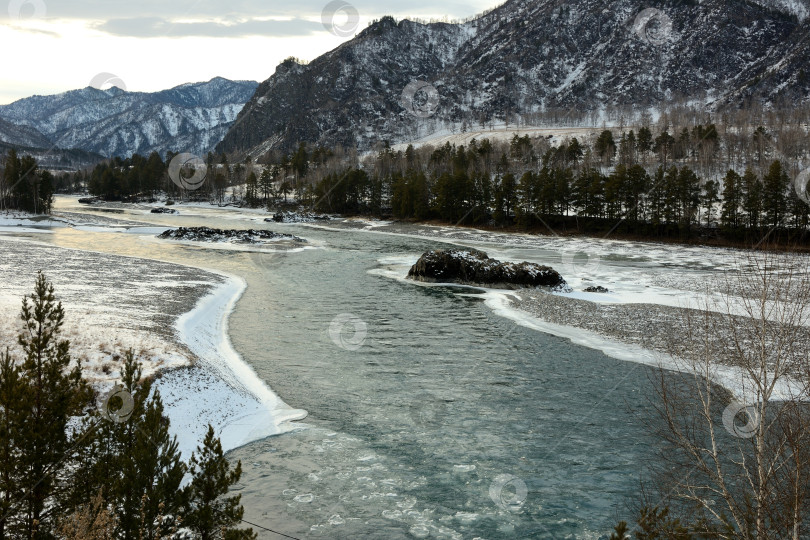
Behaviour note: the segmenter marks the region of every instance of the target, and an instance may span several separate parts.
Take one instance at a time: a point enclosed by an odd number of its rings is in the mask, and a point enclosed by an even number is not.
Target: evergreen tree
[[[648,194],[648,205],[651,222],[655,225],[659,225],[666,222],[665,185],[665,174],[663,168],[659,166],[654,176],[652,186]]]
[[[675,139],[667,131],[663,131],[654,141],[654,149],[659,155],[660,165],[665,171],[667,168],[667,164],[668,160],[672,154],[673,148],[675,144]]]
[[[103,428],[102,441],[108,441],[119,451],[115,464],[120,480],[110,491],[110,500],[118,502],[118,533],[127,538],[153,539],[161,524],[157,522],[158,516],[177,515],[184,502],[183,494],[179,487],[186,469],[181,461],[176,440],[169,435],[169,420],[163,413],[163,406],[158,392],[153,393],[151,380],[142,380],[142,367],[130,349],[125,355],[122,382],[123,388],[132,399],[132,412],[125,422],[106,421],[102,423]]]
[[[742,188],[742,204],[747,220],[747,226],[753,228],[759,227],[761,218],[762,204],[762,184],[758,176],[751,168],[747,168],[744,174],[741,182]]]
[[[649,175],[641,165],[636,164],[630,167],[627,171],[627,187],[625,191],[625,205],[628,219],[638,221],[641,217],[646,215],[644,195],[648,190],[650,185],[650,179]]]
[[[0,539],[8,538],[7,531],[14,530],[14,525],[18,520],[20,515],[19,504],[23,499],[24,494],[22,486],[19,468],[20,451],[17,445],[17,436],[24,427],[25,418],[20,406],[23,392],[20,370],[18,366],[7,351],[0,358],[0,493],[2,497],[0,501]]]
[[[806,229],[810,223],[810,205],[800,198],[794,190],[790,190],[787,197],[787,207],[792,219],[792,223],[794,227]]]
[[[246,201],[249,206],[253,206],[258,203],[259,185],[258,179],[255,173],[252,170],[248,175],[246,180],[245,197]]]
[[[653,147],[653,137],[652,133],[648,127],[644,126],[639,129],[636,141],[636,148],[642,158],[642,163],[646,164],[646,155]]]
[[[19,534],[31,539],[49,538],[52,534],[63,503],[63,494],[69,481],[71,450],[76,440],[83,436],[79,433],[72,433],[67,429],[70,418],[78,414],[89,404],[91,393],[81,377],[81,367],[78,361],[72,369],[68,341],[59,339],[64,319],[64,310],[55,297],[53,287],[41,272],[37,276],[33,294],[24,299],[21,313],[24,329],[17,339],[25,356],[19,371],[19,392],[18,411],[25,416],[25,423],[12,433],[11,438],[18,451],[17,460],[20,486],[26,494],[22,506],[23,520]]]
[[[185,502],[185,492],[179,488],[187,467],[181,462],[176,440],[169,435],[169,419],[165,416],[159,393],[153,392],[151,380],[142,378],[142,367],[130,349],[124,355],[121,385],[116,387],[116,395],[132,400],[125,404],[118,396],[105,402],[97,412],[92,422],[96,426],[77,466],[77,475],[70,497],[70,513],[80,512],[85,504],[101,490],[106,502],[116,517],[116,537],[128,539],[151,540],[158,538],[163,526],[162,520],[179,517]]]
[[[663,197],[664,219],[665,223],[676,223],[680,222],[682,217],[681,195],[679,187],[679,176],[677,167],[673,166],[665,172],[664,178],[663,187]]]
[[[568,145],[567,150],[567,160],[576,164],[582,159],[584,153],[581,145],[575,136]]]
[[[273,192],[273,176],[270,169],[266,168],[262,172],[260,176],[259,183],[259,189],[261,193],[263,201],[267,203],[269,199]]]
[[[613,135],[610,130],[603,130],[600,134],[595,143],[595,150],[598,156],[608,165],[610,164],[616,152],[616,145],[614,141]]]
[[[700,180],[693,170],[688,167],[684,167],[679,170],[677,184],[679,209],[678,213],[681,218],[682,225],[687,227],[691,225],[693,216],[696,214],[699,207],[701,186],[700,185]]]
[[[507,173],[502,176],[496,188],[496,214],[501,214],[505,220],[511,216],[512,211],[516,204],[517,184],[515,177],[512,173]]]
[[[723,182],[723,201],[722,206],[721,221],[724,226],[732,228],[736,228],[741,225],[739,212],[742,202],[742,177],[732,169],[729,168]]]
[[[705,209],[706,221],[706,225],[710,227],[713,219],[715,204],[721,201],[718,184],[715,180],[711,180],[706,181],[701,192],[701,206]]]
[[[230,487],[241,479],[242,470],[240,461],[233,470],[224,456],[219,439],[215,437],[213,427],[209,424],[208,431],[202,444],[191,457],[189,471],[193,477],[188,488],[188,505],[184,514],[183,525],[191,530],[202,540],[251,540],[257,537],[252,529],[238,529],[234,527],[242,520],[244,509],[240,503],[241,495],[225,497]]]
[[[775,160],[771,165],[767,173],[763,178],[763,183],[762,204],[767,224],[772,227],[776,227],[781,225],[787,213],[787,191],[790,181],[779,160]]]

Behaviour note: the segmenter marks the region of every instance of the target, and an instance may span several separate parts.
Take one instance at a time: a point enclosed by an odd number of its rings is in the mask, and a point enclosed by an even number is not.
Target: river
[[[205,208],[181,209],[181,215],[156,215],[125,208],[107,212],[80,206],[73,199],[58,198],[57,213],[108,216],[111,224],[158,226],[263,227],[307,238],[309,249],[280,253],[240,251],[154,240],[154,233],[123,234],[100,227],[57,228],[43,240],[55,245],[175,262],[240,276],[248,285],[229,320],[230,337],[236,350],[288,405],[309,413],[295,430],[235,449],[228,456],[242,461],[244,475],[236,490],[242,494],[246,521],[299,538],[598,538],[608,532],[638,491],[644,465],[655,453],[657,443],[644,429],[642,419],[652,416],[650,368],[619,360],[564,339],[525,328],[494,314],[483,301],[482,291],[468,288],[425,286],[399,280],[422,251],[446,245],[430,239],[300,224],[265,224],[260,216]],[[263,529],[260,538],[282,538]]]

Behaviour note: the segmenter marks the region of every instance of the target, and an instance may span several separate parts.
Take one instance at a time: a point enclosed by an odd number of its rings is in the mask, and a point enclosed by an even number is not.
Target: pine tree
[[[757,228],[760,224],[762,205],[762,184],[758,176],[751,168],[747,168],[744,174],[741,182],[742,188],[742,199],[743,209],[746,214],[748,227]]]
[[[651,132],[648,127],[645,126],[640,128],[637,136],[636,145],[638,151],[642,158],[642,163],[646,165],[646,156],[653,146],[653,137]]]
[[[723,181],[723,200],[721,217],[721,221],[724,226],[732,228],[737,228],[740,224],[740,218],[739,213],[742,200],[742,177],[732,169],[729,169]]]
[[[675,139],[667,131],[663,131],[654,141],[654,150],[659,153],[661,167],[665,170],[667,169],[667,162],[672,153],[675,143]]]
[[[177,516],[185,501],[180,485],[186,469],[180,458],[177,442],[169,433],[169,421],[163,412],[163,406],[158,392],[152,392],[152,382],[148,379],[142,380],[141,365],[131,350],[125,354],[122,381],[123,390],[132,397],[131,415],[122,422],[105,420],[100,425],[100,443],[113,449],[113,455],[107,457],[111,462],[101,462],[96,470],[98,480],[110,484],[110,476],[105,480],[102,475],[108,474],[117,479],[104,494],[117,505],[116,512],[118,517],[117,534],[126,538],[138,538],[144,540],[153,540],[160,528],[159,518]]]
[[[794,227],[806,229],[808,226],[810,219],[810,206],[805,201],[801,199],[795,191],[791,190],[787,197],[788,203],[788,211],[792,218],[792,223]]]
[[[666,221],[665,186],[665,174],[663,168],[659,166],[654,176],[651,189],[647,195],[649,212],[651,220],[654,225],[660,225]]]
[[[693,170],[688,167],[684,167],[680,169],[678,176],[678,195],[680,208],[679,212],[682,224],[687,227],[691,225],[693,216],[697,213],[700,201],[700,180]]]
[[[717,181],[709,179],[711,180],[706,181],[701,192],[701,204],[705,210],[706,216],[706,222],[707,228],[711,226],[714,213],[714,205],[722,200],[719,195],[719,187]]]
[[[214,429],[210,424],[203,443],[192,455],[190,462],[191,483],[188,488],[189,502],[183,521],[184,526],[190,529],[202,540],[246,540],[255,539],[256,535],[252,529],[238,529],[234,527],[241,521],[245,510],[240,503],[241,495],[224,497],[232,485],[239,481],[242,471],[240,461],[233,470],[224,456],[219,439],[215,437]]]
[[[774,227],[781,226],[787,212],[787,191],[790,181],[787,175],[784,171],[780,161],[776,160],[771,165],[767,173],[763,178],[763,188],[762,203],[766,221],[768,225]]]
[[[246,180],[246,184],[245,199],[249,206],[253,206],[257,203],[258,199],[259,187],[259,183],[257,177],[255,173],[251,171]]]
[[[641,165],[636,164],[629,168],[627,174],[627,185],[625,205],[628,219],[636,221],[646,214],[644,195],[649,190],[650,180],[649,175]]]
[[[24,417],[21,413],[20,407],[22,392],[20,369],[7,350],[0,358],[0,493],[2,497],[0,501],[0,539],[5,539],[7,530],[11,528],[6,524],[16,521],[19,515],[19,502],[23,500],[23,495],[19,472],[19,458],[20,451],[17,445],[17,436],[24,424]]]
[[[613,135],[610,130],[603,130],[597,139],[595,145],[595,151],[606,164],[610,164],[616,152],[616,145],[614,141]]]
[[[70,370],[71,360],[68,341],[59,339],[64,319],[64,311],[60,302],[56,301],[53,287],[40,271],[37,277],[33,294],[24,299],[21,313],[24,329],[17,339],[25,355],[19,372],[21,395],[18,405],[20,412],[26,415],[25,424],[11,436],[19,452],[18,460],[21,485],[26,493],[23,509],[24,516],[23,533],[26,538],[35,539],[50,537],[63,502],[61,496],[65,488],[74,441],[81,438],[82,434],[71,434],[67,428],[71,417],[79,414],[89,402],[91,394],[81,377],[81,366],[79,362]]]
[[[625,521],[620,521],[614,528],[614,532],[610,535],[610,540],[627,540],[629,537],[629,527]]]

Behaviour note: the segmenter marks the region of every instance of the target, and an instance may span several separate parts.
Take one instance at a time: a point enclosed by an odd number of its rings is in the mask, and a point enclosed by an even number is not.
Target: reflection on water
[[[249,286],[229,322],[233,345],[289,405],[309,411],[308,429],[254,443],[231,453],[242,461],[245,472],[240,487],[248,520],[300,537],[359,538],[513,538],[597,538],[608,531],[639,482],[639,467],[653,452],[653,443],[641,428],[637,416],[650,414],[646,398],[649,387],[647,368],[619,361],[561,339],[525,329],[493,315],[470,289],[423,287],[386,278],[372,271],[439,245],[429,240],[262,223],[261,217],[239,220],[212,210],[182,210],[179,216],[149,215],[142,211],[123,210],[122,218],[154,225],[199,225],[248,228],[260,226],[305,237],[317,248],[290,253],[259,253],[157,241],[150,235],[57,229],[46,240],[58,245],[160,259],[244,276]],[[366,327],[360,347],[349,347],[329,333],[336,321],[361,320]]]

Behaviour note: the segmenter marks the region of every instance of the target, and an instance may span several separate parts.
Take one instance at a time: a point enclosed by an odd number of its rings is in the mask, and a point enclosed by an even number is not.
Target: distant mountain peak
[[[91,86],[50,96],[31,96],[0,107],[0,119],[18,128],[0,130],[0,140],[21,146],[41,145],[43,140],[37,134],[53,145],[63,148],[75,148],[108,156],[131,156],[134,152],[145,155],[155,151],[164,156],[169,151],[205,154],[219,142],[246,102],[250,99],[258,83],[250,81],[230,81],[221,77],[215,77],[209,81],[183,84],[170,89],[156,92],[141,92],[127,91],[114,86],[102,90]]]

